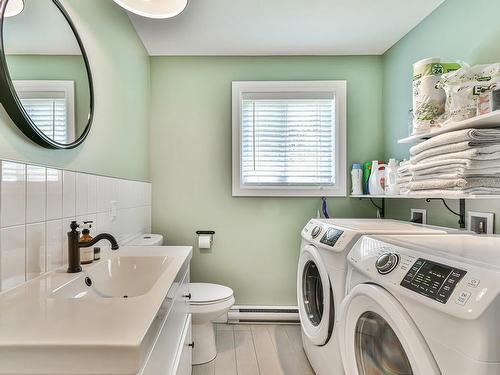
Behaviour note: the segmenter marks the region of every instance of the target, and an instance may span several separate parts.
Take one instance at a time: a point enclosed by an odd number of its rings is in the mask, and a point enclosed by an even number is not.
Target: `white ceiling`
[[[382,54],[441,4],[445,0],[246,0],[191,0],[184,12],[175,18],[160,20],[144,18],[134,14],[129,15],[141,39],[151,55],[282,55],[325,54],[329,55],[366,54]]]

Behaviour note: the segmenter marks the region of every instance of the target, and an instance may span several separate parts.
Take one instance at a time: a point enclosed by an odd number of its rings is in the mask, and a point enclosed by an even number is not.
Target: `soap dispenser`
[[[80,247],[80,256],[81,264],[91,264],[94,260],[94,252],[93,248],[89,247]],[[92,226],[93,221],[84,221],[82,227],[82,233],[80,238],[80,242],[89,242],[92,240],[92,236],[90,234],[90,230]]]

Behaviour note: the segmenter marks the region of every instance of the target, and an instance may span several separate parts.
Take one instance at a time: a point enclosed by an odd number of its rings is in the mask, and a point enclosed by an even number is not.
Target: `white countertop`
[[[130,368],[138,368],[142,354],[140,346],[167,293],[182,265],[189,261],[192,255],[192,248],[187,246],[183,247],[167,246],[163,247],[125,247],[115,251],[104,252],[101,262],[105,259],[116,256],[170,256],[172,261],[148,293],[140,296],[128,298],[91,298],[87,299],[69,298],[49,298],[53,290],[81,276],[81,274],[69,274],[62,269],[41,276],[9,291],[0,293],[0,374],[14,373],[33,374],[67,374],[66,368],[73,368],[72,373],[86,373],[103,374],[102,367],[98,368],[100,354],[105,354],[108,360],[120,361],[113,374],[129,373]],[[83,267],[89,271],[98,262]],[[17,367],[22,368],[24,372],[17,372]],[[43,367],[47,361],[47,365],[47,370]],[[80,368],[86,372],[78,372]]]

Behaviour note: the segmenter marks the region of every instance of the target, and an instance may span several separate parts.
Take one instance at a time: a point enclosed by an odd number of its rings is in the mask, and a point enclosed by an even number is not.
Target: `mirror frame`
[[[76,147],[83,143],[90,131],[93,122],[94,114],[94,89],[89,60],[85,50],[84,46],[75,26],[67,12],[59,0],[51,0],[64,17],[73,32],[82,54],[86,69],[88,79],[90,99],[90,109],[88,122],[83,132],[73,143],[65,144],[54,141],[41,132],[26,112],[16,92],[11,78],[9,72],[5,53],[4,42],[4,16],[7,4],[9,0],[0,0],[0,101],[6,111],[14,123],[27,137],[40,146],[51,149],[71,149]]]

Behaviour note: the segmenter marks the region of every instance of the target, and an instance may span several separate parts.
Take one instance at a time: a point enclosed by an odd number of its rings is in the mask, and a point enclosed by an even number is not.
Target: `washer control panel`
[[[410,269],[406,274],[400,285],[406,288],[444,304],[446,303],[460,280],[465,276],[466,271],[421,258],[418,258]]]
[[[321,239],[320,242],[329,246],[334,247],[337,242],[344,232],[341,230],[333,228],[328,228],[327,230]]]

